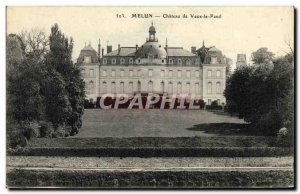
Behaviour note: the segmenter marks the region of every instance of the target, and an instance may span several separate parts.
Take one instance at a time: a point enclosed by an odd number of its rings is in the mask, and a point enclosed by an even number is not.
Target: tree
[[[294,70],[289,57],[285,56],[277,58],[272,60],[273,68],[268,68],[271,66],[257,64],[251,67],[247,66],[236,69],[233,75],[228,80],[224,95],[225,95],[229,112],[233,113],[237,113],[244,119],[252,125],[253,132],[268,135],[275,135],[280,128],[289,124],[287,123],[293,123],[294,115],[293,104],[294,106],[293,97],[294,80],[293,75]],[[294,128],[290,124],[289,128]]]
[[[252,53],[252,60],[254,64],[267,64],[273,60],[274,58],[274,54],[272,52],[268,51],[268,48],[263,47]]]
[[[46,62],[49,67],[54,68],[57,72],[61,74],[63,79],[65,83],[66,94],[68,97],[69,102],[72,109],[71,114],[67,117],[66,121],[66,125],[71,126],[72,130],[72,134],[77,133],[82,124],[82,118],[84,107],[84,99],[85,95],[84,88],[84,82],[81,77],[80,71],[73,63],[71,58],[73,49],[73,41],[72,37],[69,42],[69,40],[59,29],[58,25],[56,23],[51,29],[51,34],[49,39],[50,41],[50,51],[46,58]]]
[[[43,30],[36,28],[34,28],[29,31],[22,31],[19,36],[23,45],[23,50],[26,56],[28,57],[35,58],[38,60],[44,60],[45,56],[47,53],[49,49],[49,40],[46,34]]]

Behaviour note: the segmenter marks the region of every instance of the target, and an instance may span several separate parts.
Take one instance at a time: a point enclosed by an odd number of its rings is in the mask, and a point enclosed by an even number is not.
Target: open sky
[[[156,29],[156,36],[161,44],[164,45],[167,37],[169,46],[181,46],[190,51],[191,46],[201,47],[203,39],[206,46],[215,46],[221,50],[227,56],[233,59],[234,69],[237,53],[245,53],[249,62],[251,53],[261,47],[267,47],[278,56],[284,54],[288,49],[286,42],[294,43],[294,7],[32,7],[7,7],[7,33],[19,33],[23,30],[29,30],[32,28],[40,28],[50,35],[50,28],[56,22],[65,35],[74,37],[74,48],[73,59],[76,60],[85,44],[91,42],[92,46],[97,50],[97,46],[99,38],[101,39],[101,44],[106,47],[107,43],[113,46],[113,50],[117,48],[119,43],[122,46],[129,46],[142,45],[148,36],[148,31],[152,21]],[[132,14],[152,14],[154,18],[132,18]],[[199,15],[203,16],[205,14],[208,18],[191,18],[191,14]],[[179,15],[181,18],[163,18],[164,14],[170,16]],[[210,13],[220,18],[209,18]],[[118,19],[117,14],[126,16]],[[187,15],[187,19],[182,17],[183,14]]]

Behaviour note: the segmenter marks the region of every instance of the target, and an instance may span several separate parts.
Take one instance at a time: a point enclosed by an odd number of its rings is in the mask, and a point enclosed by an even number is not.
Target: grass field
[[[218,135],[214,130],[211,134],[206,125],[203,130],[199,129],[199,125],[203,124],[205,125],[210,124],[212,125],[221,123],[244,124],[244,121],[236,117],[232,117],[224,113],[212,112],[201,110],[170,110],[148,109],[144,110],[134,109],[130,110],[124,109],[120,109],[116,110],[112,109],[108,110],[96,109],[86,109],[83,118],[83,125],[79,133],[75,136],[76,138],[89,137],[180,137],[209,136],[214,136]],[[232,125],[233,129],[238,130],[243,126]],[[221,127],[225,130],[230,130],[227,125]]]

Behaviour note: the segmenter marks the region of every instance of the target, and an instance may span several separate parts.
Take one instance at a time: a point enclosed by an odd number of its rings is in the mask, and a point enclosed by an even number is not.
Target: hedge
[[[158,171],[128,171],[120,170],[116,171],[94,170],[83,170],[61,169],[57,170],[51,169],[44,170],[36,169],[10,169],[7,174],[7,185],[9,188],[26,187],[51,187],[64,188],[71,187],[92,188],[233,188],[262,188],[266,187],[273,188],[294,188],[294,172],[291,170],[245,170],[241,171],[235,170],[216,170],[186,171],[182,170],[178,171],[168,171],[164,170]]]
[[[163,147],[165,148],[155,147],[133,148],[120,147],[102,148],[104,147],[92,148],[64,148],[58,147],[59,148],[36,147],[27,147],[29,148],[13,149],[8,149],[7,154],[8,155],[39,156],[57,156],[92,157],[267,157],[284,156],[293,155],[293,148],[269,147],[196,147],[192,148],[184,147]]]

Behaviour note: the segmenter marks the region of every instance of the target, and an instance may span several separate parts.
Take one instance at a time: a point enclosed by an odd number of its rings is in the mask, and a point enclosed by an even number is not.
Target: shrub
[[[54,131],[53,127],[51,123],[46,121],[43,121],[39,124],[41,125],[40,128],[40,133],[39,131],[40,137],[52,137],[52,134]]]

